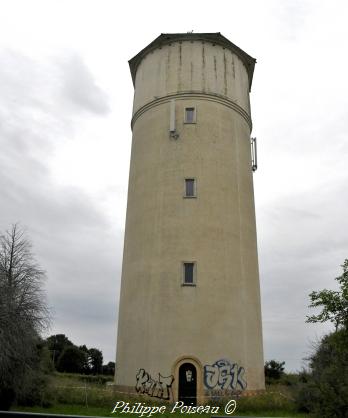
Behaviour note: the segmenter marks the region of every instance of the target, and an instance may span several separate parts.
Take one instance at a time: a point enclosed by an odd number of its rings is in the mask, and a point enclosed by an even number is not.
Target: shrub
[[[309,359],[309,370],[301,373],[300,379],[301,383],[296,397],[298,406],[300,410],[307,411],[323,418],[348,418],[348,331],[343,329],[324,337],[317,347],[315,352]]]
[[[284,373],[284,368],[285,362],[278,362],[274,360],[272,360],[265,363],[264,369],[266,381],[267,385],[272,383],[276,380],[280,379]]]

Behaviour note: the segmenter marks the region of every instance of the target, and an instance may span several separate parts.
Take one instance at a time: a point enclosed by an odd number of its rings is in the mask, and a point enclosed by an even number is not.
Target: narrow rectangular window
[[[184,262],[183,265],[184,269],[183,274],[184,274],[183,281],[183,285],[195,285],[195,280],[194,276],[195,270],[195,263],[193,262]]]
[[[185,197],[195,197],[196,194],[195,189],[195,179],[189,178],[190,179],[185,179]]]
[[[195,123],[196,121],[195,108],[193,107],[188,107],[186,108],[185,109],[185,123]]]

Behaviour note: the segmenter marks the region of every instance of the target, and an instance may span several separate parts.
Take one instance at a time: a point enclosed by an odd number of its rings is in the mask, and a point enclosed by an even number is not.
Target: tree
[[[102,369],[102,373],[106,375],[114,375],[115,373],[115,362],[109,362],[105,365],[103,365]]]
[[[40,352],[38,348],[40,341],[39,334],[49,326],[49,312],[45,300],[45,293],[43,289],[43,283],[45,279],[45,273],[38,265],[32,252],[32,247],[23,230],[15,223],[10,230],[0,236],[0,345],[1,349],[0,356],[0,409],[7,409],[16,398],[25,398],[26,394],[33,390],[33,382],[37,380],[37,369],[40,362]]]
[[[77,347],[78,346],[67,346],[63,351],[61,355],[58,360],[57,366],[57,370],[61,372],[74,373],[83,373],[85,369],[86,365],[86,353]]]
[[[300,409],[322,418],[348,418],[348,412],[347,404],[348,400],[348,332],[344,328],[328,335],[324,336],[309,359],[309,370],[303,371],[300,377],[302,381],[300,388],[297,395],[297,399]]]
[[[78,347],[63,334],[51,335],[46,340],[47,346],[50,351],[56,370],[63,372],[90,374],[91,373],[98,374],[103,372],[103,356],[101,351],[95,348],[88,348],[85,344]],[[70,348],[74,348],[71,351]]]
[[[318,292],[313,291],[310,295],[311,302],[310,307],[317,307],[322,306],[323,308],[320,314],[307,317],[307,322],[324,322],[329,321],[335,324],[335,332],[323,337],[321,341],[316,345],[314,353],[309,358],[309,369],[304,371],[301,376],[302,384],[298,393],[297,398],[300,408],[323,418],[348,418],[348,410],[347,406],[348,394],[348,258],[343,263],[343,274],[335,279],[339,284],[339,291],[334,291],[325,289]]]
[[[102,373],[103,363],[103,356],[101,351],[95,348],[90,348],[88,351],[88,361],[89,367],[92,373],[94,374],[98,374]]]
[[[78,347],[80,351],[84,353],[84,363],[80,373],[86,374],[90,374],[91,370],[89,355],[89,350],[85,344],[83,345]]]
[[[55,367],[57,367],[58,358],[59,358],[65,348],[69,346],[72,346],[74,344],[63,334],[58,334],[48,337],[46,340],[49,351],[50,350],[53,362]]]
[[[317,292],[315,291],[311,292],[309,296],[311,301],[309,307],[313,308],[322,306],[323,308],[321,313],[317,315],[307,316],[306,322],[312,323],[329,321],[334,323],[336,331],[341,327],[348,329],[348,259],[346,259],[342,266],[343,270],[343,274],[335,279],[339,284],[339,291],[336,291],[324,289]]]
[[[264,372],[265,370],[265,377],[270,379],[279,380],[284,373],[284,368],[285,362],[278,362],[274,360],[272,360],[265,363]]]

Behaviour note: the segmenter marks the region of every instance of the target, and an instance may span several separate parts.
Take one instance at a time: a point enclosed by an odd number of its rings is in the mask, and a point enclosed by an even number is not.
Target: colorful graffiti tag
[[[152,379],[151,375],[143,369],[139,369],[139,370],[136,376],[136,384],[135,388],[138,393],[147,394],[152,397],[156,397],[162,399],[173,399],[172,392],[172,384],[174,380],[174,376],[163,377],[159,372],[158,376],[158,380]]]
[[[208,365],[204,366],[204,383],[207,389],[238,390],[243,390],[247,388],[247,384],[244,378],[245,369],[236,363],[231,363],[229,360],[223,359],[217,361],[212,365]]]

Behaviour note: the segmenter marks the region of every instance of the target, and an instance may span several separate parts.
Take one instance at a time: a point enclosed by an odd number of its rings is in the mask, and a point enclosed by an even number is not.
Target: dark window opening
[[[185,179],[185,196],[188,197],[195,197],[195,180],[193,179]]]
[[[195,123],[195,108],[191,107],[189,108],[185,108],[185,123]]]
[[[182,284],[186,284],[193,285],[194,283],[194,263],[190,262],[185,262],[184,265],[184,283]]]

